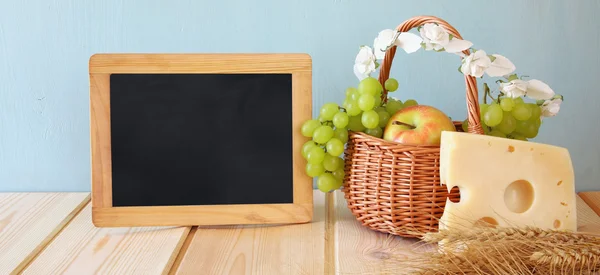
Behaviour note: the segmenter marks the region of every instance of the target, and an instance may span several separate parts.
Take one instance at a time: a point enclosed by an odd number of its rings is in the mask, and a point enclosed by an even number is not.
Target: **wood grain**
[[[579,195],[577,198],[577,227],[579,232],[586,232],[591,233],[600,234],[600,216],[594,212],[594,211]]]
[[[259,274],[263,275],[274,274],[324,274],[325,218],[325,203],[324,194],[317,190],[314,194],[315,202],[314,206],[315,216],[311,223],[290,225],[264,226],[251,226],[199,227],[194,235],[186,254],[175,274]]]
[[[104,227],[153,226],[159,224],[163,226],[211,225],[252,224],[304,223],[312,220],[312,211],[307,211],[308,205],[284,204],[258,204],[254,205],[216,205],[194,206],[168,206],[134,207],[93,208],[93,222],[95,226]]]
[[[0,193],[0,274],[15,274],[21,271],[24,266],[34,258],[73,217],[89,200],[89,193]]]
[[[416,240],[394,236],[373,231],[361,225],[348,210],[342,192],[334,192],[335,200],[335,208],[332,214],[333,240],[330,240],[335,248],[333,260],[336,274],[380,274],[398,267],[398,263],[411,254],[434,249],[438,246],[418,244]],[[578,231],[600,234],[600,217],[586,204],[582,198],[577,197]]]
[[[600,215],[600,191],[596,191],[594,192],[581,192],[578,194],[590,207],[596,214]]]
[[[285,73],[304,72],[312,70],[312,64],[311,57],[306,54],[245,54],[241,53],[221,54],[173,54],[96,54],[90,57],[89,65],[89,71],[93,74],[128,73],[196,73],[200,72],[209,73],[236,73],[240,72],[253,73]]]
[[[110,78],[108,74],[97,74],[90,76],[90,121],[91,125],[90,129],[91,141],[92,195],[92,204],[93,208],[112,207],[112,171],[111,148],[110,109],[110,93],[102,91],[108,91],[110,86]]]
[[[273,54],[95,54],[89,60],[90,84],[92,188],[92,216],[93,224],[100,227],[143,226],[174,226],[293,223],[307,223],[313,218],[312,179],[305,174],[305,162],[301,155],[301,148],[306,140],[300,133],[301,124],[312,117],[312,60],[308,54]],[[139,207],[112,207],[112,175],[110,125],[110,76],[114,73],[292,73],[292,122],[289,130],[293,132],[292,146],[293,164],[293,203],[284,204],[223,205]]]
[[[338,190],[334,194],[334,209],[332,217],[333,235],[333,240],[328,240],[334,244],[334,253],[333,262],[335,265],[335,274],[380,274],[385,272],[391,265],[397,267],[399,263],[413,253],[425,251],[431,251],[435,246],[416,245],[416,239],[404,238],[378,232],[369,229],[361,225],[351,213],[347,207],[346,201],[342,192]]]
[[[148,227],[126,228],[95,228],[91,221],[91,205],[88,204],[37,257],[24,271],[23,274],[115,274],[167,274],[171,267],[191,227]]]

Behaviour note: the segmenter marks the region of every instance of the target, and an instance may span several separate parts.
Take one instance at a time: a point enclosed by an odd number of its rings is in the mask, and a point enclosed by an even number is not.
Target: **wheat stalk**
[[[427,233],[422,235],[420,244],[440,244],[440,251],[435,252],[415,253],[410,258],[398,263],[397,268],[388,266],[390,273],[401,273],[411,269],[410,274],[600,274],[600,236],[591,234],[550,230],[533,227],[504,227],[498,228],[478,227],[474,228],[447,229],[434,233]]]

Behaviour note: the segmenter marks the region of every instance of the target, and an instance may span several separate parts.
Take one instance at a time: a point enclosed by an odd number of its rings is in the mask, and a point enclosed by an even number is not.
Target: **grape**
[[[351,116],[349,119],[348,128],[349,130],[357,132],[362,132],[364,129],[365,131],[365,126],[362,125],[361,118],[363,116]]]
[[[325,152],[324,151],[321,147],[317,146],[309,150],[307,154],[307,159],[308,163],[315,164],[321,164],[325,156]]]
[[[327,152],[332,156],[338,156],[343,153],[344,148],[344,144],[339,140],[335,138],[333,138],[329,140],[326,145]]]
[[[325,171],[324,165],[321,163],[315,164],[307,163],[306,166],[306,174],[311,177],[317,177],[323,174]]]
[[[334,171],[338,169],[343,166],[343,161],[341,158],[329,155],[326,155],[323,161],[323,166],[325,169],[325,170],[333,172]]]
[[[347,108],[348,104],[351,100],[350,101],[347,97],[346,100],[345,98],[342,104],[343,107],[346,108]]]
[[[501,122],[503,117],[503,113],[501,108],[498,104],[494,103],[489,106],[484,114],[484,115],[483,119],[487,126],[493,127],[497,125]]]
[[[532,138],[536,137],[538,133],[538,129],[536,126],[536,124],[529,121],[517,121],[517,126],[515,131],[519,134],[520,134],[527,138]]]
[[[332,172],[332,174],[336,179],[340,181],[343,180],[344,176],[345,176],[345,172],[343,168],[343,167],[340,168]]]
[[[378,80],[372,77],[368,77],[362,80],[361,80],[358,86],[358,90],[361,95],[369,95],[373,96],[375,95],[382,90],[382,87]]]
[[[377,113],[375,111],[371,110],[369,111],[363,112],[362,116],[361,117],[361,121],[365,128],[376,128],[379,123],[379,117]]]
[[[360,109],[364,111],[368,111],[373,109],[375,104],[375,100],[373,96],[372,95],[364,94],[360,96],[360,97],[358,100],[358,105]]]
[[[480,104],[480,120],[483,121],[484,119],[483,120],[484,115],[487,111],[488,107],[489,109],[489,104]]]
[[[504,111],[502,120],[495,128],[502,133],[506,134],[510,134],[512,132],[516,129],[516,120],[511,113],[512,112]]]
[[[357,101],[358,101],[359,98],[361,94],[357,91],[353,93],[352,93],[349,98],[352,100]]]
[[[531,118],[539,118],[541,115],[541,108],[537,105],[533,103],[530,103],[526,105],[531,108]]]
[[[323,125],[315,129],[313,136],[313,141],[314,141],[319,144],[324,144],[332,138],[334,133],[333,129],[329,126],[325,125]]]
[[[316,129],[321,126],[321,123],[319,121],[312,119],[304,122],[301,128],[301,134],[306,137],[312,137],[315,130]]]
[[[516,104],[520,104],[524,103],[524,101],[522,97],[518,97],[513,99],[515,106]]]
[[[360,114],[361,110],[359,107],[358,103],[355,101],[349,101],[346,106],[346,111],[349,116],[355,116],[359,114]]]
[[[376,137],[381,138],[383,134],[383,130],[379,127],[374,127],[376,128],[370,128],[365,130],[365,133],[372,136]]]
[[[462,129],[464,132],[468,132],[468,119],[465,119],[462,123]]]
[[[308,152],[314,147],[317,147],[317,145],[314,141],[310,140],[306,142],[305,142],[302,147],[302,155],[306,160]]]
[[[347,88],[345,92],[346,94],[346,96],[347,98],[351,96],[351,94],[359,92],[358,91],[357,89],[353,87],[348,87],[350,88]]]
[[[333,119],[333,117],[339,110],[339,106],[335,103],[327,103],[323,105],[320,111],[320,117],[321,117],[325,120],[329,121]]]
[[[386,80],[384,84],[385,88],[388,92],[392,92],[396,91],[399,85],[398,81],[397,80],[393,78],[390,78]]]
[[[385,128],[390,117],[389,113],[388,113],[384,110],[382,111],[377,111],[379,118],[379,127],[381,128]]]
[[[500,105],[503,111],[510,112],[513,108],[515,104],[512,98],[502,98],[500,101]]]
[[[530,108],[525,104],[523,103],[519,103],[521,104],[515,104],[515,105],[512,111],[512,115],[516,118],[515,119],[522,121],[528,120],[531,116],[532,112]]]
[[[341,181],[336,179],[331,173],[325,173],[318,177],[317,182],[317,186],[319,190],[326,193],[337,189],[341,187],[342,183]]]
[[[377,107],[381,106],[382,101],[381,99],[381,95],[376,95],[378,96],[374,97],[374,106]]]
[[[389,101],[386,106],[386,111],[391,115],[395,114],[398,111],[404,107],[403,103],[400,101]]]
[[[534,117],[532,116],[529,121],[532,122],[533,122],[533,123],[536,127],[539,131],[539,129],[541,125],[541,117],[538,117],[534,119],[531,119]]]
[[[410,100],[406,100],[404,103],[404,107],[407,107],[414,106],[418,105],[417,101],[412,99],[408,99]]]
[[[523,136],[518,134],[517,134],[512,134],[513,139],[518,140],[528,141],[526,140],[528,139]]]
[[[380,106],[378,108],[377,106],[374,110],[378,113],[381,112],[387,112],[385,107]]]
[[[492,136],[505,138],[506,136],[505,134],[495,129],[491,131],[490,131],[488,135]]]
[[[336,128],[334,131],[334,136],[333,138],[340,140],[342,143],[346,143],[348,140],[348,131],[344,128]]]
[[[332,119],[333,123],[336,128],[344,128],[347,126],[349,118],[348,114],[344,112],[337,112]]]

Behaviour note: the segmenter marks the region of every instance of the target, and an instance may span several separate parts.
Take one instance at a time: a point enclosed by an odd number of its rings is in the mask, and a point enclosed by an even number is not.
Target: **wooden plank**
[[[436,249],[436,245],[423,245],[412,239],[394,236],[373,231],[361,225],[354,217],[348,209],[342,193],[338,191],[334,193],[335,199],[335,207],[332,216],[334,251],[335,274],[379,274],[395,270],[401,265],[401,261],[411,254]],[[586,204],[582,198],[577,197],[578,231],[583,232],[600,233],[600,217]]]
[[[594,192],[580,192],[579,195],[590,207],[596,214],[600,215],[600,191],[596,191]]]
[[[48,244],[52,239],[90,199],[89,193],[1,193],[0,198],[0,274],[15,274],[21,271],[26,264]]]
[[[436,246],[417,244],[417,239],[399,237],[374,231],[360,224],[352,214],[347,207],[346,201],[341,191],[334,192],[335,202],[335,206],[332,219],[333,229],[334,254],[333,261],[335,265],[335,274],[385,274],[390,271],[390,266],[397,268],[400,261],[415,252],[430,251]]]
[[[97,228],[92,224],[91,207],[89,203],[70,223],[23,272],[23,274],[140,274],[148,275],[155,274],[167,274],[171,267],[191,227],[147,227],[125,228]]]
[[[594,212],[594,211],[579,195],[577,198],[577,214],[578,232],[587,232],[591,233],[600,234],[600,216]]]
[[[311,223],[286,225],[260,225],[199,227],[195,233],[178,269],[174,274],[265,274],[324,274],[325,216],[325,201],[323,192],[314,190],[314,218]]]

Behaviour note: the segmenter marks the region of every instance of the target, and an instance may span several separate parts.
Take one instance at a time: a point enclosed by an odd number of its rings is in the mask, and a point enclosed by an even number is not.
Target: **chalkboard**
[[[111,74],[110,82],[113,200],[113,206],[201,205],[224,204],[293,203],[292,172],[292,74]]]
[[[299,133],[302,123],[312,117],[312,60],[307,54],[95,54],[90,59],[90,86],[92,201],[92,222],[99,227],[134,226],[255,224],[296,223],[312,221],[312,180],[304,171],[306,162],[301,155],[301,147],[308,140]]]

